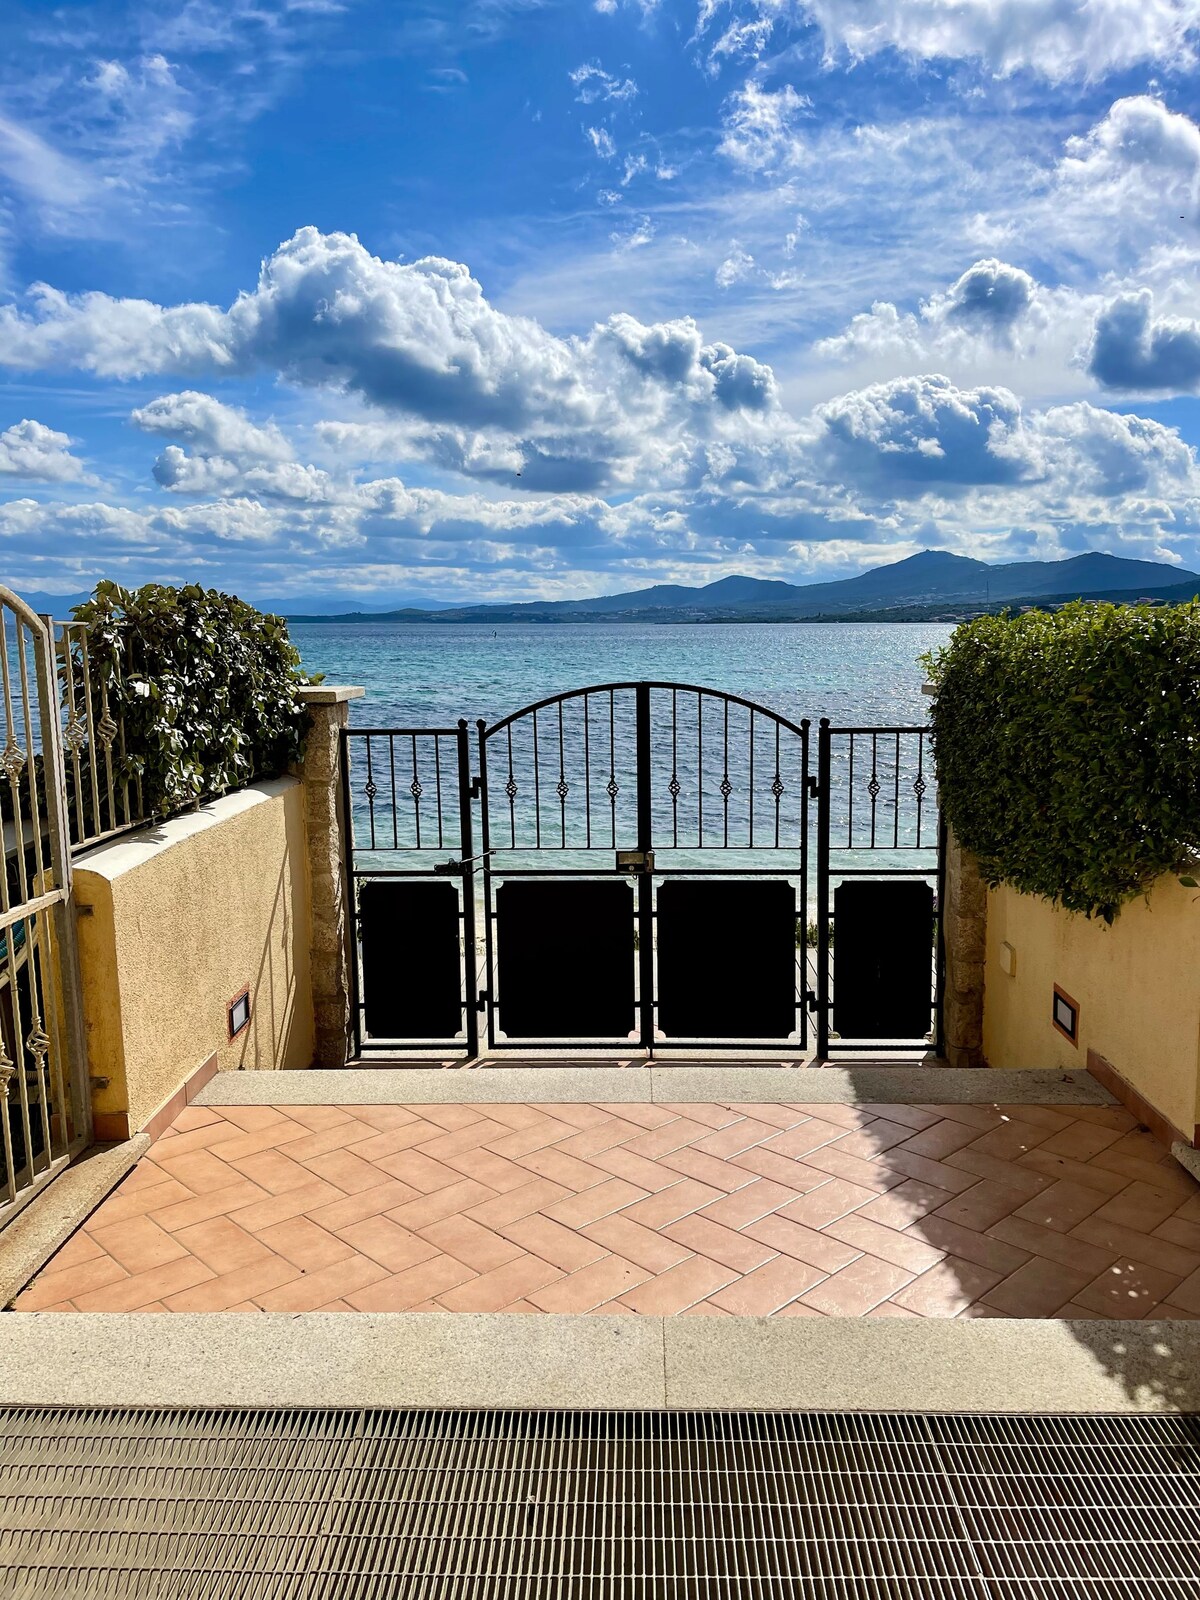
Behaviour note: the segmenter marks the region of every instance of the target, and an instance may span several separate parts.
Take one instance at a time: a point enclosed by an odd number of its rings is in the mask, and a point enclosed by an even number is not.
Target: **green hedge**
[[[1076,602],[1057,611],[983,617],[958,627],[949,645],[923,661],[937,688],[931,720],[942,808],[959,841],[978,856],[984,877],[1111,922],[1122,903],[1144,891],[1163,873],[1185,871],[1200,844],[1200,605],[1128,606]]]
[[[261,613],[239,599],[193,585],[177,588],[152,584],[130,591],[110,582],[99,583],[92,599],[73,609],[74,620],[88,624],[88,654],[93,686],[99,676],[107,684],[110,713],[125,731],[121,778],[141,780],[144,814],[165,816],[257,779],[279,775],[301,754],[306,718],[296,691],[305,680],[282,618]],[[72,663],[79,684],[81,667],[77,652]]]

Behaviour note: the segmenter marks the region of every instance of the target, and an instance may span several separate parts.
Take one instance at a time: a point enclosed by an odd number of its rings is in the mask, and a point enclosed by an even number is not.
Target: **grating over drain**
[[[8,1600],[235,1600],[515,1600],[540,1596],[574,1600],[851,1600],[1193,1600],[1200,1592],[1200,1419],[1173,1416],[1049,1417],[756,1413],[417,1412],[357,1410],[0,1409],[0,1593]]]

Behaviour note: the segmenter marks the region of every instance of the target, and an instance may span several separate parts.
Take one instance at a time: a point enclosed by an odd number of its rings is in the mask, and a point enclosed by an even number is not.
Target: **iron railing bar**
[[[97,829],[102,827],[99,791],[99,777],[95,749],[95,729],[90,672],[90,660],[86,627],[80,630],[81,640],[81,662],[82,670],[89,773],[91,780],[93,821]]]
[[[566,848],[566,802],[568,793],[565,776],[565,756],[563,714],[563,703],[560,699],[558,706],[559,777],[558,794],[560,802],[560,832],[562,847]]]
[[[586,848],[591,849],[590,771],[590,739],[589,716],[589,698],[586,693],[583,698],[584,756],[585,777],[584,781],[585,795],[585,830]]]
[[[399,849],[398,832],[398,818],[397,795],[395,764],[395,734],[388,734],[388,741],[392,828],[394,849]],[[414,739],[414,756],[415,754],[415,737]]]
[[[70,753],[75,791],[74,796],[77,831],[80,843],[86,838],[87,832],[83,808],[83,792],[82,771],[79,755],[81,744],[79,737],[80,726],[76,706],[75,683],[75,659],[71,636],[71,624],[63,624],[63,681],[67,703],[67,719],[66,732],[72,737],[63,739]],[[56,716],[58,713],[58,693],[56,688]]]
[[[444,848],[442,776],[440,758],[440,749],[441,737],[434,735],[433,744],[435,767],[435,780],[438,840],[439,851]],[[465,726],[465,721],[460,727]]]
[[[697,796],[698,818],[698,848],[703,848],[703,802],[704,798],[703,783],[703,691],[697,690],[697,765],[698,787]]]
[[[535,818],[535,848],[541,848],[540,795],[539,746],[537,712],[536,708],[532,715],[533,765],[533,787]]]

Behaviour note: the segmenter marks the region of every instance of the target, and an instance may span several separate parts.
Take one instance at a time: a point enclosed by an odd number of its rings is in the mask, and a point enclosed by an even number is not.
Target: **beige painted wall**
[[[90,1073],[111,1081],[93,1096],[97,1115],[127,1113],[130,1133],[139,1129],[215,1053],[219,1070],[301,1068],[310,1066],[313,1052],[309,901],[303,784],[285,777],[248,789],[89,852],[75,866],[76,899],[93,910],[78,920]],[[248,984],[252,1003],[251,1024],[231,1042],[227,1032],[227,1003]]]
[[[1086,1069],[1088,1048],[1094,1049],[1182,1132],[1191,1137],[1200,1115],[1200,894],[1165,876],[1146,898],[1125,904],[1112,926],[1055,908],[1047,901],[1003,886],[988,893],[983,1043],[989,1067]],[[1080,1005],[1077,1048],[1051,1025],[1053,988],[1056,983]],[[1004,942],[1015,952],[1015,975],[1004,972],[1001,959]]]

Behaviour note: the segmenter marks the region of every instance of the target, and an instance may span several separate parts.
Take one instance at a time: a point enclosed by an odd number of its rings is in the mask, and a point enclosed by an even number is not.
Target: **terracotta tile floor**
[[[17,1300],[17,1310],[88,1311],[329,1310],[930,1317],[1200,1318],[1200,1188],[1125,1111],[1109,1107],[676,1104],[453,1105],[189,1108]]]

